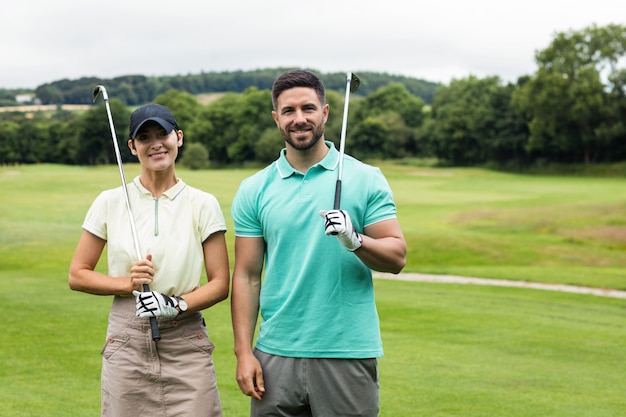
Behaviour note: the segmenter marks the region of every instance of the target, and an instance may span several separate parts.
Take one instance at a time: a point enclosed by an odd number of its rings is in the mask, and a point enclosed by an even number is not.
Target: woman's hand
[[[131,289],[128,293],[132,293],[132,291],[143,291],[143,285],[146,284],[150,285],[152,283],[154,276],[154,266],[152,263],[152,255],[148,254],[145,259],[137,260],[132,266],[130,271],[131,273]]]

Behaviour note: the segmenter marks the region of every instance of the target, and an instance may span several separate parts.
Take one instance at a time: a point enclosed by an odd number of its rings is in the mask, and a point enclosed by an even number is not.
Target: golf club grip
[[[156,317],[150,317],[150,322],[152,338],[153,341],[159,341],[161,338],[160,333],[157,322]],[[149,292],[150,290],[148,284],[143,284],[143,291],[145,292]]]
[[[341,179],[338,179],[336,183],[335,193],[333,209],[338,210],[340,209],[341,192],[342,184]],[[337,232],[333,232],[330,234],[334,235],[337,235]]]
[[[341,179],[337,179],[336,185],[333,209],[338,210],[340,209],[341,191],[342,186],[342,182]]]

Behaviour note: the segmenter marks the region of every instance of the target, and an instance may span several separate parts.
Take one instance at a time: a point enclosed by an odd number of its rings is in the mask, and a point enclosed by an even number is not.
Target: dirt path
[[[559,284],[537,283],[533,282],[506,280],[465,277],[411,273],[402,273],[397,275],[387,273],[373,272],[373,278],[412,281],[457,284],[470,284],[500,286],[528,288],[575,293],[626,299],[626,291],[611,289],[594,288],[578,286]]]

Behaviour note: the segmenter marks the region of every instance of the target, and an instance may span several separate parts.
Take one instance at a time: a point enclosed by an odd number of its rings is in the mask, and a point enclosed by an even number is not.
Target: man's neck
[[[326,144],[323,137],[311,148],[306,150],[298,150],[292,147],[288,144],[286,144],[286,158],[290,165],[299,172],[306,173],[310,167],[318,163],[326,156],[329,151],[329,148]]]

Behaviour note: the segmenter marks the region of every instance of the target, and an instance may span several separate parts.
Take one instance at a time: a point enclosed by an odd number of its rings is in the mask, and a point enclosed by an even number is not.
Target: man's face
[[[297,150],[307,150],[313,147],[324,135],[324,130],[328,115],[329,108],[327,104],[322,105],[314,89],[306,87],[296,87],[284,91],[278,96],[276,110],[271,113],[280,131],[287,144]]]

